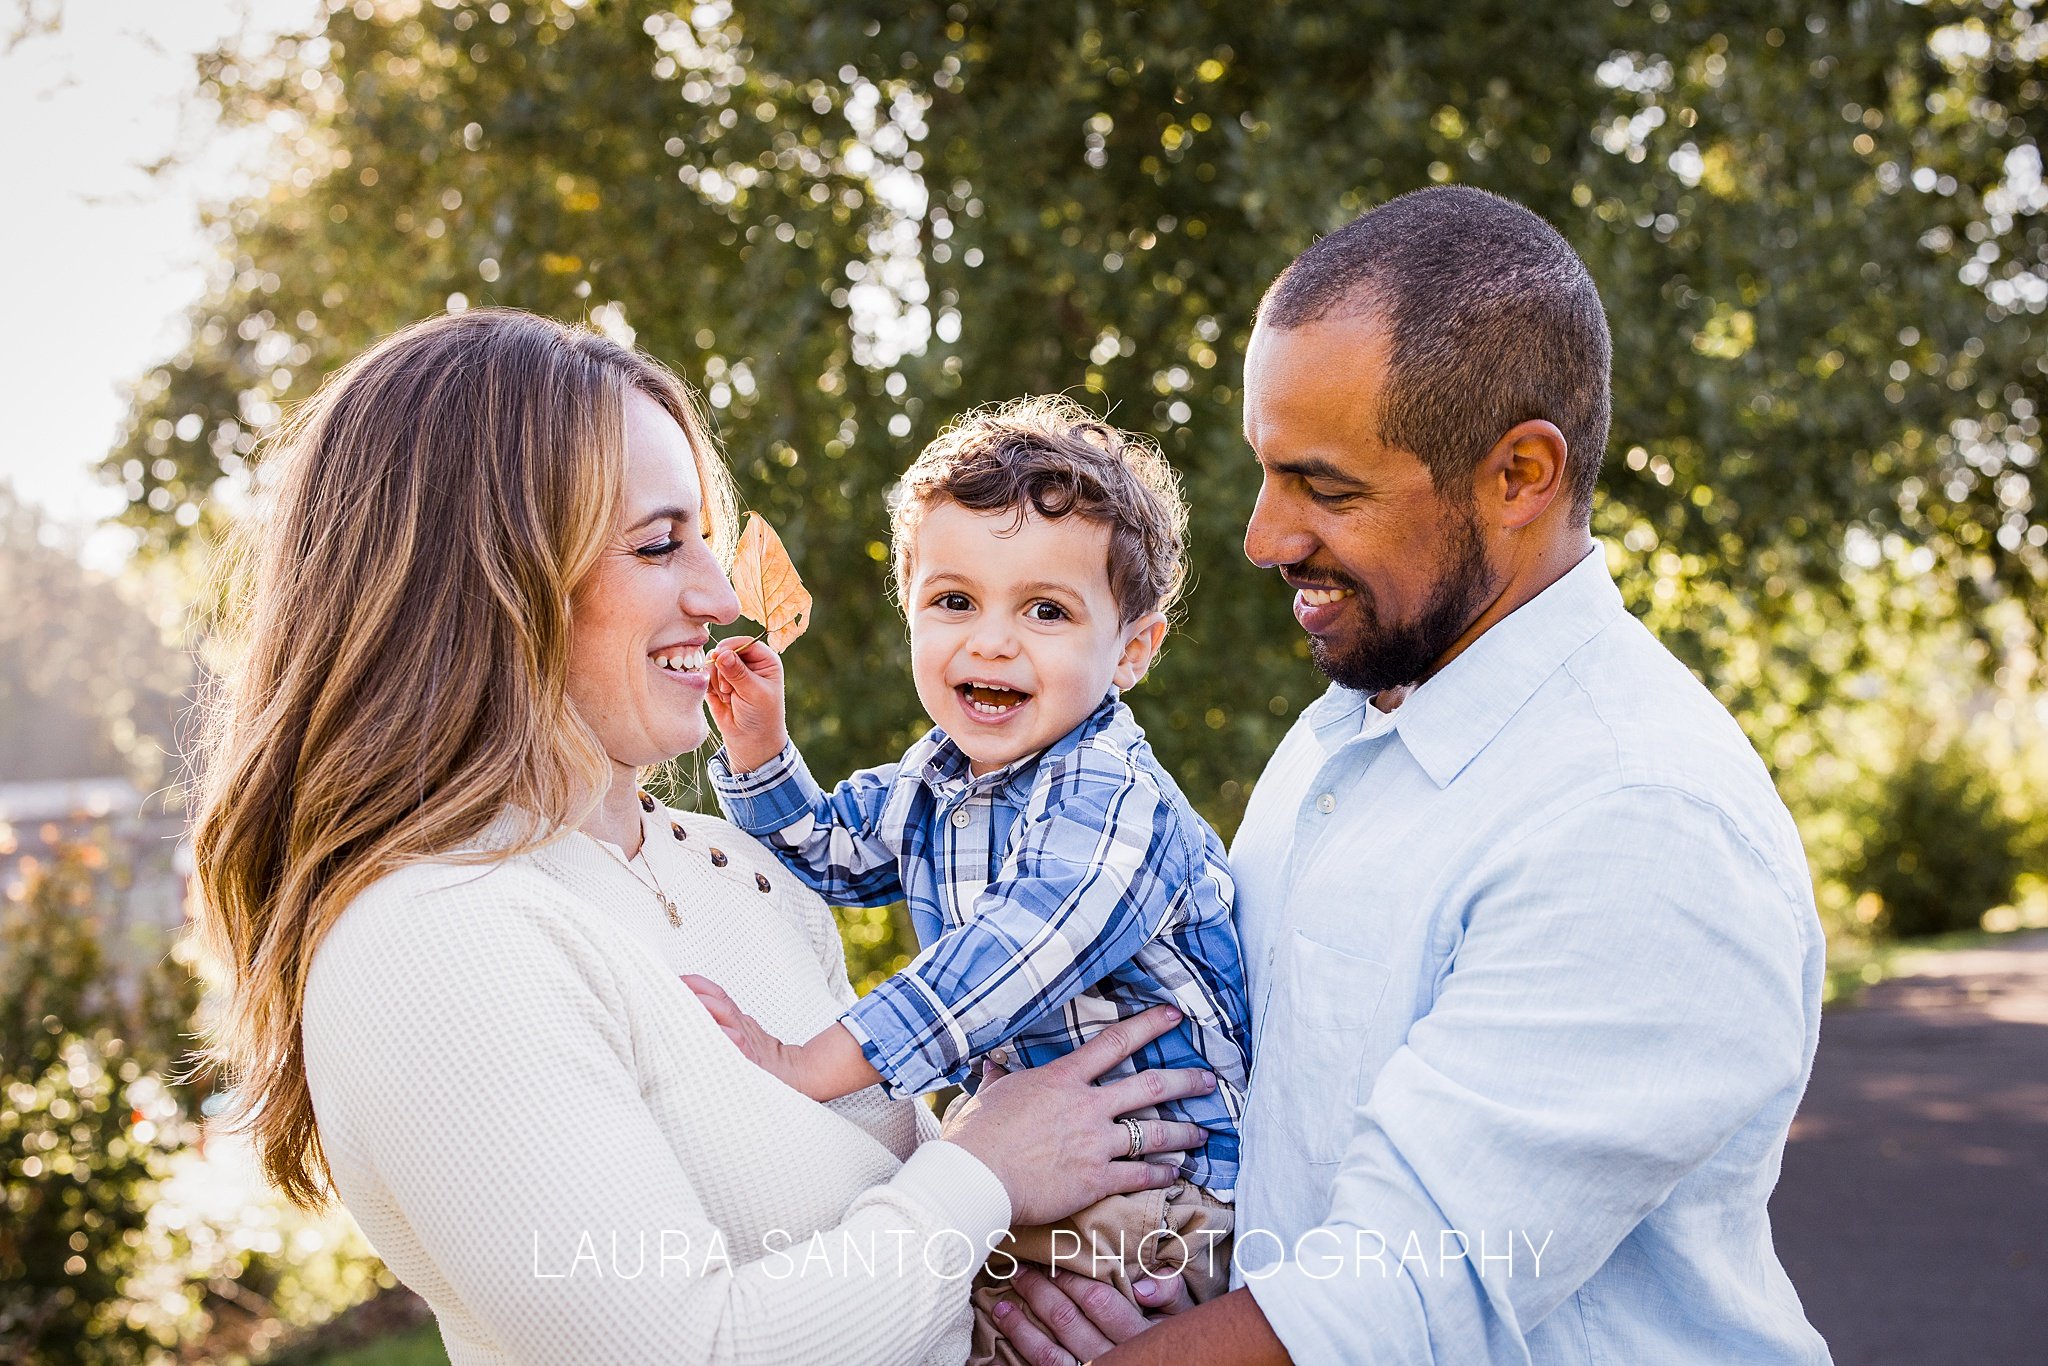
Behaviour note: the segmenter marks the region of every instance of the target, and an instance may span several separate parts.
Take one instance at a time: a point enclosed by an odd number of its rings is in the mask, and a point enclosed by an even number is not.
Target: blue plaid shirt
[[[965,754],[936,727],[893,764],[859,772],[828,794],[814,781],[793,744],[758,769],[734,776],[722,750],[710,761],[714,786],[729,820],[772,846],[792,872],[834,904],[868,906],[906,900],[922,953],[841,1017],[892,1095],[909,1096],[972,1080],[973,1064],[985,1056],[1008,1068],[1039,1065],[1064,1055],[1111,1023],[1163,1002],[1180,1008],[1184,1020],[1112,1074],[1162,1067],[1208,1069],[1218,1077],[1214,1092],[1158,1107],[1157,1115],[1202,1125],[1212,1137],[1181,1166],[1184,1177],[1222,1196],[1233,1192],[1238,1164],[1238,1127],[1250,1061],[1243,967],[1232,915],[1233,885],[1222,843],[1159,765],[1133,715],[1112,692],[1086,720],[1043,752],[974,778]]]

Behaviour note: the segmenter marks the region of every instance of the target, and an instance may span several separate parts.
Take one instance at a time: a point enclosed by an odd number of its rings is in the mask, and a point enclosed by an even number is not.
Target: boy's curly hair
[[[1074,515],[1110,528],[1108,577],[1123,623],[1155,611],[1168,612],[1185,584],[1187,509],[1175,472],[1149,439],[1117,429],[1062,394],[1023,397],[964,414],[933,440],[906,471],[891,495],[892,555],[899,599],[908,595],[916,533],[925,513],[936,504],[950,501],[974,512],[1015,511],[1019,524],[1029,511],[1051,521]]]

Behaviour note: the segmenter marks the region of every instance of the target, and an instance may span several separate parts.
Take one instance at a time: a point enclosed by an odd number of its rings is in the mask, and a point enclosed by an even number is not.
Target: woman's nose
[[[722,625],[731,624],[739,616],[739,604],[735,593],[722,567],[709,547],[705,547],[698,562],[694,565],[679,597],[679,606],[686,615]]]

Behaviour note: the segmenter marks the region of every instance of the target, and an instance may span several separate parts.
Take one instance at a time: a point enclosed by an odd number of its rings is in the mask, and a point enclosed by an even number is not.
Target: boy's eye
[[[1054,622],[1067,619],[1069,614],[1057,604],[1047,601],[1032,603],[1027,612],[1033,621]]]
[[[953,592],[939,594],[934,600],[934,606],[946,611],[966,611],[971,609],[971,600],[964,594]]]

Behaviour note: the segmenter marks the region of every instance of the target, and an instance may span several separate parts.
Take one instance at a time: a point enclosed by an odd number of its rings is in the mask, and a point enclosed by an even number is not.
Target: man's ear
[[[1551,421],[1533,419],[1512,426],[1499,439],[1475,471],[1475,505],[1502,529],[1519,530],[1532,524],[1557,501],[1565,486],[1569,447],[1561,431]]]
[[[1113,676],[1114,685],[1123,691],[1134,687],[1145,677],[1167,633],[1168,624],[1163,613],[1153,611],[1124,626],[1125,642]]]

